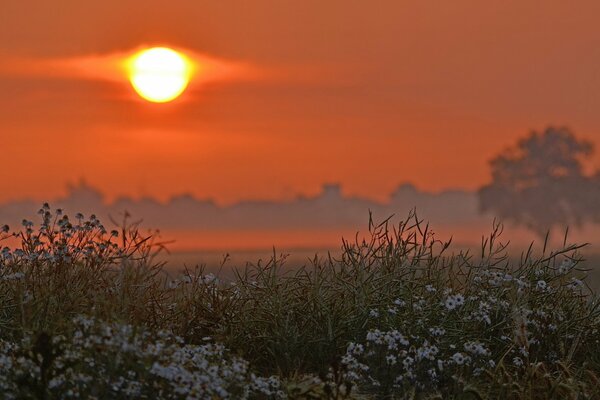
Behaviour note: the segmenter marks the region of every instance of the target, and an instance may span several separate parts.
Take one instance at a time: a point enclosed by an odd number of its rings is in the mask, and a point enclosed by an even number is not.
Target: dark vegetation
[[[341,257],[317,256],[306,267],[289,269],[276,253],[267,263],[250,264],[237,271],[235,279],[223,281],[197,267],[174,277],[166,274],[154,256],[163,249],[152,235],[143,235],[135,224],[110,232],[93,216],[86,220],[80,215],[73,221],[45,205],[40,211],[42,222],[39,226],[24,220],[22,229],[14,234],[5,226],[0,261],[0,388],[3,398],[46,399],[76,398],[121,399],[142,398],[191,399],[239,398],[356,399],[385,398],[600,399],[600,301],[586,285],[586,272],[581,269],[581,246],[565,242],[562,249],[532,248],[513,262],[501,237],[501,225],[496,224],[477,252],[453,253],[451,243],[437,240],[426,225],[413,214],[397,225],[370,222],[367,238],[342,242]]]

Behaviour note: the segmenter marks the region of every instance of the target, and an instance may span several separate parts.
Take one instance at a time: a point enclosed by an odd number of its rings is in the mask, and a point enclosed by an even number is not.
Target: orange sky
[[[400,182],[411,181],[423,189],[438,190],[450,187],[477,188],[489,179],[487,160],[531,129],[542,129],[549,124],[568,125],[579,135],[600,143],[600,120],[597,112],[600,96],[600,31],[597,27],[600,4],[597,0],[565,1],[415,1],[385,0],[374,2],[340,0],[284,2],[279,0],[231,1],[81,0],[39,1],[2,0],[0,6],[0,136],[3,162],[0,201],[26,197],[42,199],[64,193],[65,184],[83,177],[111,197],[148,195],[163,199],[182,191],[228,203],[247,198],[279,199],[318,193],[323,182],[341,182],[346,193],[383,200]],[[108,59],[145,45],[168,45],[222,61],[224,65],[245,65],[255,73],[216,80],[192,87],[178,100],[169,104],[152,104],[138,99],[128,83],[56,71],[49,66],[72,60]]]

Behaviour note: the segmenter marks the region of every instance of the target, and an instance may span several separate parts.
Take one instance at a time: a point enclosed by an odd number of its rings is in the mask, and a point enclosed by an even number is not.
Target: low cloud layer
[[[131,220],[143,220],[142,227],[160,229],[166,239],[175,239],[174,248],[195,249],[213,247],[228,249],[266,247],[271,245],[327,247],[339,243],[340,237],[358,231],[365,232],[370,210],[375,221],[380,221],[394,214],[393,223],[404,217],[415,208],[419,217],[431,224],[431,228],[442,241],[451,238],[460,247],[473,247],[479,245],[482,235],[489,233],[493,219],[492,215],[480,213],[477,193],[464,190],[448,190],[437,193],[424,192],[409,184],[402,184],[391,194],[387,202],[378,202],[358,197],[345,196],[339,184],[324,185],[320,194],[313,197],[298,196],[288,201],[243,201],[226,206],[219,205],[213,201],[198,199],[190,195],[175,196],[163,203],[151,198],[134,199],[123,197],[107,203],[102,193],[84,183],[69,186],[67,196],[50,201],[53,208],[62,208],[71,215],[81,211],[86,215],[94,213],[109,225],[110,217],[119,222],[126,211],[132,216]],[[33,199],[3,203],[0,207],[0,222],[9,224],[15,229],[23,218],[34,219],[41,204]],[[505,239],[513,242],[524,243],[535,239],[532,233],[520,228],[507,226]],[[582,239],[596,228],[589,227],[575,233]],[[194,238],[204,238],[196,243]],[[208,243],[205,238],[213,238]]]

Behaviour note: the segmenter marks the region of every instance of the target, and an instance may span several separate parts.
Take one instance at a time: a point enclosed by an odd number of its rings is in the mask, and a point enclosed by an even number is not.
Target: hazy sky
[[[315,195],[324,182],[341,182],[346,194],[384,199],[401,182],[410,181],[426,191],[454,187],[473,189],[489,181],[488,159],[517,138],[549,124],[568,125],[579,135],[600,143],[600,30],[598,26],[600,4],[597,0],[563,1],[398,1],[288,1],[272,0],[236,1],[81,0],[39,1],[1,0],[0,5],[0,136],[3,162],[0,201],[26,197],[41,199],[62,194],[66,183],[83,177],[109,195],[152,196],[162,199],[183,191],[227,203],[247,198],[288,199],[296,194]],[[211,81],[193,87],[174,103],[159,105],[139,100],[125,80],[105,80],[57,70],[53,66],[74,61],[85,67],[85,59],[108,59],[144,46],[167,45],[222,61],[223,65],[242,65],[254,73]]]

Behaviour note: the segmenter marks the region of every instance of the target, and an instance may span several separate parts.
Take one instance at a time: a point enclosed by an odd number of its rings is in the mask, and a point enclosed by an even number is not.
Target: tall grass
[[[600,398],[600,300],[586,285],[585,271],[581,269],[581,245],[567,244],[557,250],[531,248],[513,264],[498,223],[476,252],[452,252],[452,243],[439,241],[414,212],[398,224],[369,222],[367,237],[342,242],[341,256],[317,255],[304,267],[289,268],[283,255],[236,270],[234,279],[222,281],[200,267],[186,270],[176,277],[167,274],[154,256],[164,248],[152,234],[142,235],[137,225],[125,225],[109,233],[95,216],[85,219],[80,214],[72,221],[45,205],[40,211],[42,222],[37,228],[28,220],[17,233],[6,227],[2,239],[11,245],[0,252],[0,376],[0,387],[13,398],[60,398],[77,397],[118,398]]]

